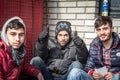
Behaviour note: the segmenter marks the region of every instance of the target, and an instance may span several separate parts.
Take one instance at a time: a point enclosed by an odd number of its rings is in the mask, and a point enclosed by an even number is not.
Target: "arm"
[[[87,63],[85,67],[85,71],[88,72],[89,75],[92,75],[94,71],[95,65],[93,58],[95,56],[96,50],[95,51],[96,47],[94,45],[90,44],[89,55],[88,56]]]
[[[84,64],[86,64],[86,62],[88,55],[88,50],[85,43],[79,36],[75,36],[73,39],[73,41],[76,47],[77,53],[77,60]]]
[[[40,70],[39,70],[35,67],[34,66],[29,64],[30,63],[24,63],[26,62],[23,63],[22,72],[31,76],[35,76],[35,77],[39,79],[37,80],[44,80]]]
[[[43,60],[47,60],[46,59],[48,55],[48,47],[47,49],[48,42],[49,34],[47,30],[45,30],[41,32],[38,38],[35,49],[35,56],[40,56]]]
[[[44,79],[41,73],[40,72],[37,76],[38,80],[44,80]]]
[[[1,63],[2,63],[0,58],[0,80],[3,80],[3,67]]]

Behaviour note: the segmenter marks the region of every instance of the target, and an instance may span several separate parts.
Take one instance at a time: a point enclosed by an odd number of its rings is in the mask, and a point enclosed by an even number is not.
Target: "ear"
[[[112,25],[111,30],[113,33],[114,31],[114,27]]]

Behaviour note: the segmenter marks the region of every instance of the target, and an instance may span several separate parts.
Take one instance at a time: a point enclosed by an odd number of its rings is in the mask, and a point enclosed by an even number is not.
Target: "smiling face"
[[[69,41],[70,37],[67,31],[63,30],[59,32],[57,36],[57,40],[61,46],[65,46]]]
[[[106,25],[101,25],[101,26],[96,28],[96,32],[99,38],[102,42],[105,42],[112,39],[112,33],[114,29],[113,27],[109,27],[111,26],[107,23]]]
[[[7,39],[10,46],[11,46],[15,49],[19,48],[24,42],[25,38],[25,30],[23,28],[13,29],[15,28],[10,29],[12,28],[8,28],[6,34]]]

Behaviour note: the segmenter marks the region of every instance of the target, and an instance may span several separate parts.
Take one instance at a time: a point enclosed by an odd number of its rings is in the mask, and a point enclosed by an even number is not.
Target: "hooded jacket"
[[[9,22],[10,22],[15,19],[16,19],[24,25],[25,28],[25,25],[21,18],[20,18],[16,16],[15,17],[8,19],[3,26],[2,32],[1,32],[0,47],[0,80],[19,80],[19,79],[20,74],[22,71],[30,75],[36,76],[37,78],[37,76],[40,71],[31,65],[25,62],[25,55],[26,51],[25,53],[26,49],[25,51],[20,51],[23,52],[24,52],[21,60],[23,62],[21,62],[22,64],[21,65],[17,65],[14,63],[13,56],[12,57],[13,53],[10,48],[10,44],[9,46],[8,41],[6,37],[6,28]],[[23,45],[22,45],[25,50],[24,46],[24,42]]]
[[[64,26],[67,25],[63,23],[61,26],[57,27],[56,34],[55,38],[53,39],[52,37],[52,39],[47,36],[45,37],[43,37],[46,33],[48,34],[47,32],[45,33],[43,30],[44,34],[41,33],[36,44],[35,55],[41,57],[44,61],[47,66],[48,70],[55,76],[63,76],[67,71],[71,63],[75,61],[79,61],[80,63],[85,64],[86,62],[87,57],[88,55],[88,51],[85,44],[83,40],[81,39],[78,40],[80,44],[79,45],[79,46],[74,43],[74,40],[76,36],[72,37],[71,36],[71,35],[70,36],[70,41],[64,46],[60,46],[59,42],[57,41],[56,37],[59,31],[63,30],[63,29],[67,31],[69,34],[71,34],[71,28],[70,30],[69,27],[70,26]]]
[[[92,42],[90,45],[90,47],[89,51],[90,49],[89,53],[90,51],[89,55],[85,69],[85,71],[86,71],[91,75],[93,70],[96,68],[99,68],[105,66],[103,61],[102,58],[101,47],[102,49],[102,43],[98,37],[96,37]],[[113,44],[110,49],[110,67],[108,68],[108,72],[116,73],[120,72],[120,39],[118,35],[116,34],[118,33],[113,32],[112,35],[113,39],[113,43],[111,44]]]

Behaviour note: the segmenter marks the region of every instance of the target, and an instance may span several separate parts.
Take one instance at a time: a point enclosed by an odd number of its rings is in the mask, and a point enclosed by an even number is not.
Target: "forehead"
[[[67,34],[69,33],[65,30],[63,30],[58,33],[59,34]]]
[[[107,22],[107,24],[104,24],[97,28],[96,29],[108,28],[110,28],[110,26]]]
[[[8,32],[20,33],[24,33],[26,31],[22,28],[14,29],[15,28],[10,29],[12,28],[8,28],[7,31]]]

